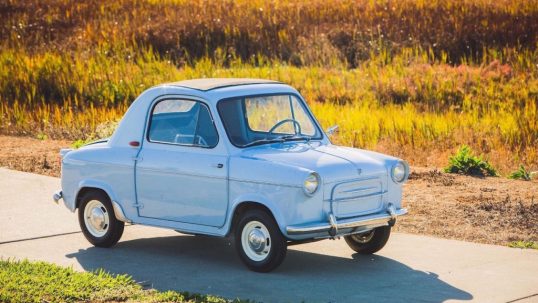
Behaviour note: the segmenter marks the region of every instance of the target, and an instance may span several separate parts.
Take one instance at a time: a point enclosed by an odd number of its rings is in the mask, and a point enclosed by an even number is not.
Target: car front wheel
[[[116,244],[122,236],[124,228],[124,222],[117,220],[109,197],[104,192],[98,191],[91,191],[84,194],[81,199],[78,211],[79,224],[84,235],[89,242],[98,247],[110,247]]]
[[[279,266],[285,258],[287,250],[287,241],[282,235],[275,221],[270,215],[263,211],[259,210],[250,210],[244,214],[237,224],[235,232],[235,245],[239,255],[244,264],[250,269],[257,272],[269,272]]]
[[[388,240],[390,236],[391,226],[382,226],[365,233],[349,235],[344,237],[345,240],[349,247],[355,251],[360,254],[372,254],[380,250],[384,247]]]

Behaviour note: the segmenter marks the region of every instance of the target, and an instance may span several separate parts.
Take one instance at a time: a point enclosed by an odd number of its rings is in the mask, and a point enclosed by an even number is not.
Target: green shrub
[[[71,144],[71,146],[72,148],[77,149],[83,146],[92,141],[91,139],[87,140],[89,139],[83,140],[84,139],[79,139],[75,141]]]
[[[107,138],[111,137],[118,125],[120,121],[109,121],[100,124],[97,126],[95,132],[91,134],[85,139],[78,139],[71,144],[71,148],[77,149],[87,144],[98,140]]]
[[[532,179],[533,175],[536,172],[531,172],[526,169],[523,165],[520,165],[519,169],[511,173],[507,178],[514,179],[529,181]]]
[[[48,136],[46,134],[42,133],[38,133],[36,136],[37,139],[43,141],[48,139]]]
[[[508,246],[513,248],[532,249],[538,249],[538,243],[533,241],[516,241],[509,243]]]
[[[449,165],[443,169],[448,173],[458,173],[467,175],[480,176],[499,176],[496,170],[487,160],[483,160],[481,156],[476,156],[471,148],[466,145],[462,145],[455,154],[449,158]]]

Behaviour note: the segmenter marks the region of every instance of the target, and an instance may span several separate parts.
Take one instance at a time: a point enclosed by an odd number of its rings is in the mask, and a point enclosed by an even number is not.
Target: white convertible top
[[[211,90],[225,87],[245,85],[260,84],[281,84],[282,82],[271,80],[262,79],[242,78],[206,78],[202,79],[198,79],[186,80],[175,82],[167,83],[163,85],[184,87],[203,91],[207,91]]]

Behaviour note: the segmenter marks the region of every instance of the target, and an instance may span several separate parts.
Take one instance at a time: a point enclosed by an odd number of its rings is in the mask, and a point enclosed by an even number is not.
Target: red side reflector
[[[137,147],[140,146],[140,142],[136,141],[133,141],[129,142],[129,145],[133,147]]]

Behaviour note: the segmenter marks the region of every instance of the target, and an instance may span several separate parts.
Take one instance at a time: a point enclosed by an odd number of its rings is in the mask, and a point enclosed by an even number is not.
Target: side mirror
[[[333,134],[338,132],[339,126],[337,125],[333,125],[335,126],[329,127],[326,131],[326,132],[328,136],[332,136]]]

